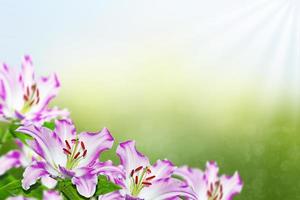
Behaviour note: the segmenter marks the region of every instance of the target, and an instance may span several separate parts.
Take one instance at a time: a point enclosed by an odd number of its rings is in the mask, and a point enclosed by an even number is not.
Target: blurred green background
[[[177,165],[187,165],[203,168],[207,160],[216,160],[220,167],[221,173],[232,174],[237,170],[241,175],[245,185],[241,194],[235,199],[244,200],[279,200],[300,199],[299,167],[300,163],[300,56],[299,52],[300,18],[300,2],[295,0],[184,0],[145,0],[111,1],[95,0],[84,2],[77,0],[70,2],[57,0],[42,2],[30,0],[22,2],[4,0],[0,1],[0,59],[12,66],[20,66],[21,56],[25,54],[31,54],[39,76],[57,72],[63,87],[52,105],[68,108],[79,130],[97,131],[105,126],[113,133],[116,143],[130,139],[136,140],[139,150],[149,156],[152,161],[167,158],[171,160]],[[114,150],[104,154],[101,158],[117,160]]]
[[[216,97],[209,97],[206,90],[196,90],[172,83],[166,84],[156,78],[156,83],[149,84],[142,81],[135,87],[125,86],[121,84],[116,87],[118,91],[112,91],[104,86],[93,90],[84,90],[85,86],[74,87],[75,90],[63,89],[60,96],[56,101],[59,106],[68,106],[72,114],[72,117],[80,130],[98,130],[105,126],[111,131],[116,140],[116,146],[118,142],[130,139],[136,140],[139,150],[149,156],[152,161],[165,158],[169,159],[179,166],[187,164],[194,167],[204,168],[206,161],[211,160],[216,160],[220,166],[221,173],[232,174],[238,169],[244,182],[243,193],[235,199],[300,199],[299,188],[300,140],[298,136],[300,128],[298,110],[286,99],[276,103],[271,109],[263,109],[269,106],[258,101],[255,94],[250,95],[240,94],[235,97],[218,96],[217,91],[210,91],[210,94],[216,92]],[[113,150],[103,155],[102,160],[109,159],[118,160]],[[147,74],[151,77],[155,74]]]

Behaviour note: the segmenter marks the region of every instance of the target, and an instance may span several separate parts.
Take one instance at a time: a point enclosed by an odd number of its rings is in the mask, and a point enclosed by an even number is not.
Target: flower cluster
[[[26,55],[23,60],[21,73],[16,73],[4,63],[0,73],[0,119],[18,127],[14,132],[21,133],[28,137],[20,139],[14,138],[18,148],[10,150],[4,155],[0,157],[0,176],[12,168],[25,167],[21,183],[24,190],[28,190],[39,181],[48,189],[43,192],[43,200],[60,200],[64,197],[71,199],[64,191],[59,191],[58,182],[65,180],[70,180],[80,196],[87,198],[98,198],[98,200],[162,200],[166,199],[213,200],[230,200],[237,194],[241,192],[243,184],[237,171],[233,176],[218,176],[218,166],[214,161],[208,162],[204,171],[186,166],[177,167],[169,160],[158,160],[152,165],[148,158],[136,149],[135,141],[130,141],[121,142],[118,146],[116,152],[120,160],[119,165],[115,165],[110,160],[103,162],[99,159],[102,152],[112,148],[114,140],[107,127],[98,132],[77,132],[67,110],[61,110],[57,108],[49,108],[48,104],[56,95],[60,86],[57,75],[36,79],[33,70],[32,59]],[[111,192],[98,194],[96,189],[104,185],[98,185],[98,176],[106,176],[108,180],[119,188]],[[35,199],[31,197],[16,196],[7,198],[10,200]],[[44,122],[54,121],[54,129],[45,127]]]

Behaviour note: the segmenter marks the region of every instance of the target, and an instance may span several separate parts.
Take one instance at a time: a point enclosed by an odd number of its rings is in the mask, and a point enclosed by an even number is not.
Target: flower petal
[[[46,176],[42,176],[41,179],[41,183],[45,186],[50,189],[52,189],[56,186],[57,182],[56,180],[52,178],[48,175],[44,175]]]
[[[232,176],[224,176],[226,175],[221,176],[220,180],[222,185],[223,185],[223,200],[232,200],[234,196],[240,193],[242,189],[243,185],[243,183],[238,173],[236,171],[235,174]]]
[[[216,162],[212,161],[208,162],[207,162],[206,166],[205,175],[208,182],[209,183],[213,183],[218,180],[218,173],[219,169]]]
[[[114,140],[108,129],[105,128],[100,132],[93,133],[89,132],[83,132],[78,135],[80,141],[84,143],[87,150],[86,156],[85,156],[83,160],[79,163],[78,168],[83,167],[90,165],[99,159],[100,153],[111,148],[113,144]]]
[[[173,164],[173,163],[168,160],[164,159],[166,160],[157,160],[157,161],[153,166],[151,169],[152,173],[156,176],[155,179],[156,180],[162,179],[169,178],[171,177],[176,167]]]
[[[75,176],[75,172],[66,168],[62,166],[59,166],[59,170],[62,175],[66,178],[71,178],[71,177]]]
[[[92,197],[96,190],[96,186],[98,181],[97,175],[95,174],[88,173],[83,176],[79,177],[73,177],[72,179],[72,183],[76,185],[77,190],[79,194],[87,198],[88,198]]]
[[[43,200],[63,200],[63,198],[59,192],[58,191],[50,190],[48,191],[44,191],[43,194]]]
[[[174,173],[174,174],[178,175],[183,178],[192,189],[197,195],[198,199],[205,199],[207,195],[206,194],[207,190],[206,192],[207,187],[206,186],[206,182],[204,174],[201,170],[187,167],[188,166],[182,166],[184,167],[177,168]]]
[[[125,170],[127,174],[130,174],[131,170],[136,168],[140,166],[146,167],[150,165],[148,158],[136,150],[135,143],[135,141],[125,141],[127,142],[120,143],[116,151],[118,156],[119,156],[121,165],[123,165]]]
[[[113,161],[107,160],[109,161],[102,162],[98,162],[93,166],[94,170],[95,168],[94,173],[98,174],[105,175],[111,180],[114,181],[115,179],[124,178],[125,178],[125,174],[123,168],[120,166],[114,166],[112,162]]]
[[[59,90],[60,84],[56,75],[57,74],[53,74],[48,77],[43,77],[38,80],[37,81],[36,83],[39,90],[39,97],[40,99],[37,104],[36,104],[31,108],[30,113],[38,113],[43,111],[48,105],[53,98],[55,98]]]
[[[98,200],[124,200],[125,198],[117,191],[115,192],[109,193],[104,195],[100,195],[98,198]]]
[[[139,198],[147,200],[161,200],[182,196],[194,199],[196,199],[196,197],[193,192],[187,185],[182,183],[181,181],[174,179],[169,178],[167,179],[159,179],[161,180],[154,183],[154,184],[148,187],[143,188],[138,196]]]
[[[29,189],[31,185],[35,184],[37,180],[44,176],[49,175],[49,174],[46,168],[47,168],[46,163],[44,162],[35,162],[33,163],[25,169],[24,174],[23,172],[22,187],[26,190],[28,190]]]
[[[20,151],[16,150],[13,150],[0,157],[0,164],[1,162],[0,169],[0,175],[2,175],[7,171],[12,168],[16,168],[21,166],[21,159],[22,153]]]
[[[21,82],[19,80],[18,74],[12,69],[14,68],[8,68],[7,64],[3,64],[1,69],[0,70],[1,93],[1,120],[4,121],[9,120],[13,118],[17,118],[16,113],[15,115],[15,110],[20,110],[23,106],[24,102],[23,97],[23,90]]]
[[[64,119],[60,120],[56,120],[55,123],[55,129],[54,131],[62,141],[68,140],[75,139],[76,135],[76,129],[73,123],[70,119]]]
[[[22,77],[22,81],[24,85],[24,87],[31,87],[34,83],[34,72],[32,60],[30,56],[26,55],[25,55],[22,61],[22,71],[21,75]]]
[[[25,133],[33,137],[34,139],[35,140],[31,141],[26,142],[32,147],[34,151],[48,162],[54,167],[56,167],[59,165],[65,165],[67,158],[67,157],[63,152],[63,145],[61,140],[56,133],[51,131],[50,129],[42,127],[38,128],[32,125],[28,126],[23,126],[19,127],[16,131]]]
[[[70,114],[68,110],[66,109],[60,109],[56,107],[52,107],[54,108],[46,108],[42,111],[38,113],[35,113],[33,117],[31,118],[24,118],[21,123],[24,125],[30,125],[34,122],[35,125],[41,125],[45,122],[51,121],[51,120],[59,118],[65,119],[69,117]]]

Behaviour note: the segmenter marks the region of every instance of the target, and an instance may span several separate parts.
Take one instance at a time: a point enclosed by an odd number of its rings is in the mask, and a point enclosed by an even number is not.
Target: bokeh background
[[[222,173],[232,174],[235,170],[239,171],[244,181],[244,188],[242,194],[236,198],[241,200],[300,199],[300,136],[300,2],[296,0],[190,0],[180,1],[174,0],[80,1],[22,1],[0,0],[0,60],[14,66],[20,66],[21,56],[25,54],[31,54],[38,73],[43,76],[56,71],[63,85],[58,97],[52,104],[69,108],[79,130],[98,130],[105,126],[110,129],[117,142],[129,139],[135,139],[140,150],[149,156],[151,160],[168,158],[178,165],[188,165],[203,168],[207,160],[216,160],[220,166]],[[105,154],[102,159],[112,158],[117,161],[113,151]]]

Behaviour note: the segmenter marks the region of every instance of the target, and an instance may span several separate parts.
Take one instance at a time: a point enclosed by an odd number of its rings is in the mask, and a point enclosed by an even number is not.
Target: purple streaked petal
[[[5,85],[3,80],[0,80],[0,97],[2,100],[3,102],[6,98],[6,90]]]
[[[65,168],[66,167],[60,166],[59,165],[59,170],[62,175],[67,178],[71,178],[71,177],[75,176],[75,172],[72,171]]]
[[[174,174],[178,175],[186,181],[187,183],[193,190],[197,194],[198,198],[202,197],[204,198],[206,197],[207,187],[207,183],[205,179],[204,173],[201,170],[187,167],[188,166],[184,166],[179,168],[177,168],[174,173]]]
[[[92,174],[88,173],[83,176],[79,177],[74,177],[71,179],[73,184],[76,185],[76,188],[79,194],[87,198],[88,198],[92,197],[96,190],[96,186],[98,181],[97,175],[96,174]]]
[[[121,177],[125,178],[125,173],[122,167],[120,166],[114,166],[112,162],[113,161],[107,160],[109,161],[102,162],[98,162],[93,166],[94,170],[95,168],[94,173],[108,176],[110,178],[114,178]]]
[[[128,195],[126,195],[125,198],[125,200],[145,200],[137,197],[135,197]]]
[[[121,193],[117,191],[115,192],[109,193],[104,195],[100,195],[98,198],[98,200],[122,200],[126,199],[120,194]]]
[[[22,74],[22,80],[25,88],[26,86],[31,87],[34,83],[34,72],[32,60],[30,56],[26,55],[25,55],[22,61],[22,71],[21,76]]]
[[[27,190],[31,187],[30,186],[36,183],[38,179],[39,179],[44,176],[49,175],[49,174],[46,168],[47,168],[47,164],[44,162],[38,161],[40,162],[35,162],[31,164],[31,165],[26,168],[23,174],[22,185],[23,189]]]
[[[120,187],[125,187],[125,182],[124,184],[125,178],[125,172],[122,166],[114,166],[112,162],[112,161],[108,160],[110,161],[102,162],[97,161],[96,164],[94,164],[92,168],[93,168],[92,173],[99,175],[105,175],[108,179],[108,180],[113,182],[116,184],[122,186]]]
[[[218,173],[219,169],[216,162],[212,161],[208,161],[210,162],[207,162],[206,166],[205,175],[206,178],[209,183],[213,183],[218,180]]]
[[[38,128],[32,125],[30,126],[22,126],[20,127],[15,131],[22,132],[31,136],[34,138],[35,142],[29,142],[29,145],[32,145],[33,150],[42,157],[46,160],[54,167],[60,165],[65,165],[67,158],[63,151],[64,146],[61,140],[56,133],[51,131],[50,129],[42,127]]]
[[[155,179],[156,180],[162,179],[169,178],[171,177],[176,167],[173,164],[173,163],[168,160],[158,160],[152,167],[151,169],[152,173],[156,176]]]
[[[22,120],[26,117],[18,111],[16,110],[14,113],[17,119]]]
[[[143,188],[138,196],[139,198],[144,199],[167,199],[181,196],[193,199],[197,199],[193,192],[186,184],[182,184],[182,182],[178,180],[170,178],[166,179],[160,179],[160,181],[158,181],[154,182],[154,184],[148,187]]]
[[[51,75],[45,79],[46,78],[42,78],[36,81],[39,89],[40,95],[39,94],[40,100],[34,107],[33,106],[30,112],[33,113],[37,113],[43,110],[47,107],[51,100],[57,96],[59,89],[58,79],[56,75],[57,74],[53,74]]]
[[[16,168],[21,166],[21,159],[22,153],[20,151],[16,150],[11,150],[13,151],[10,151],[6,154],[0,157],[0,164],[1,162],[0,169],[0,175],[2,175],[7,171],[12,168]]]
[[[49,176],[50,175],[44,175],[46,176],[42,176],[41,179],[41,183],[49,189],[53,189],[57,184],[57,181]]]
[[[26,141],[27,143],[36,154],[45,159],[47,158],[46,156],[46,152],[44,152],[43,148],[41,146],[38,142],[37,140],[28,140]]]
[[[74,139],[76,138],[76,131],[75,127],[73,123],[70,119],[63,119],[61,120],[56,120],[55,123],[55,127],[54,131],[61,140],[62,141]]]
[[[100,132],[93,133],[89,132],[83,132],[78,135],[80,141],[81,141],[85,144],[87,151],[87,153],[85,157],[79,164],[78,168],[87,166],[91,165],[96,161],[98,160],[101,153],[102,152],[111,148],[113,144],[114,140],[108,129],[105,128]]]
[[[116,151],[118,156],[119,156],[121,165],[123,165],[125,170],[127,174],[130,174],[131,170],[136,168],[140,166],[146,167],[150,165],[148,158],[139,152],[137,150],[135,146],[135,141],[128,141],[124,142],[121,142]]]
[[[7,65],[3,65],[3,68],[0,69],[1,90],[2,102],[1,100],[2,110],[1,118],[6,119],[15,119],[16,115],[15,110],[18,110],[22,108],[23,104],[23,89],[22,84],[19,83],[18,78],[18,73],[17,73],[12,69],[8,69]]]
[[[68,110],[66,109],[60,109],[56,107],[52,107],[54,108],[46,108],[44,109],[39,112],[32,114],[32,117],[30,118],[25,118],[20,122],[24,125],[29,125],[33,124],[37,125],[41,125],[45,122],[52,121],[50,120],[57,119],[66,119],[68,118],[70,114]]]
[[[63,198],[61,194],[57,191],[51,190],[47,190],[49,191],[44,191],[43,194],[43,200],[63,200]]]
[[[242,189],[243,185],[243,183],[238,173],[236,171],[233,176],[227,176],[225,175],[221,176],[220,180],[222,185],[223,185],[223,199],[221,200],[232,200],[234,196],[240,193]]]

